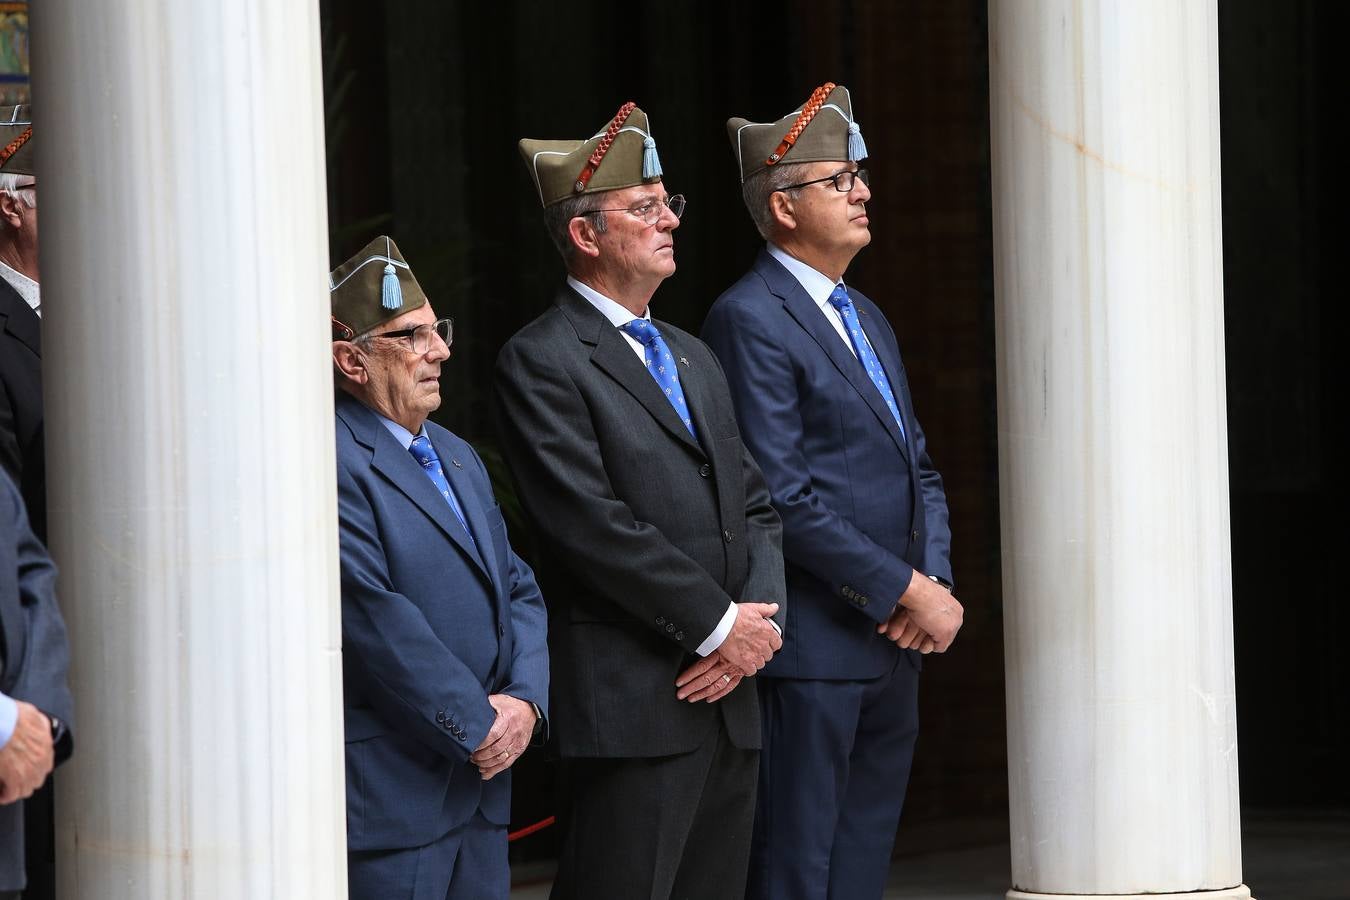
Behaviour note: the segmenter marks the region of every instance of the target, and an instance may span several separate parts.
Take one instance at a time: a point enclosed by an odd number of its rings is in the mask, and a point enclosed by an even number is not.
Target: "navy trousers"
[[[469,821],[436,841],[421,847],[383,851],[357,851],[348,853],[349,900],[509,900],[510,878],[505,827],[489,823],[476,812]]]
[[[898,652],[890,673],[867,682],[758,678],[764,733],[747,899],[752,900],[878,900],[883,894],[918,731],[918,670],[909,653]]]

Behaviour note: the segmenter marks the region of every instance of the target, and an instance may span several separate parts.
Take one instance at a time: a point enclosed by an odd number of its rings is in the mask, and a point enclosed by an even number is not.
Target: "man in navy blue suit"
[[[713,304],[701,334],[727,371],[742,434],[767,481],[782,522],[788,598],[784,646],[759,674],[764,741],[748,894],[752,898],[861,900],[882,896],[918,728],[917,697],[921,653],[946,651],[962,622],[962,607],[953,597],[947,505],[940,477],[933,466],[914,410],[895,334],[878,307],[842,279],[855,254],[868,244],[866,151],[847,89],[826,83],[802,107],[773,123],[729,120],[729,136],[740,167],[744,200],[767,246],[749,271]]]
[[[438,319],[393,241],[381,236],[331,274],[342,609],[349,891],[353,899],[505,900],[509,893],[506,832],[510,811],[510,767],[542,732],[549,688],[545,608],[531,570],[513,551],[483,463],[469,444],[426,419],[440,404],[439,375],[453,337],[450,319]]]

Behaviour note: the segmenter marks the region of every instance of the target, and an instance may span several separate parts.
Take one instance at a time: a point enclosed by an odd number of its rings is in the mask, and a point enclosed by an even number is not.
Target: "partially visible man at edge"
[[[19,486],[27,507],[30,525],[41,540],[46,541],[46,516],[42,406],[37,211],[37,180],[35,175],[31,123],[27,106],[7,107],[0,118],[0,466],[4,467]]]
[[[953,596],[948,511],[941,478],[933,465],[914,409],[896,337],[882,310],[842,279],[853,257],[870,242],[866,150],[847,89],[827,82],[794,112],[772,123],[730,119],[727,129],[740,171],[744,201],[766,245],[749,272],[714,302],[701,333],[726,368],[742,432],[762,469],[783,522],[790,612],[784,650],[758,678],[764,716],[765,746],[748,895],[755,900],[879,900],[883,892],[918,729],[919,652],[946,651],[962,622],[962,606]]]
[[[568,275],[548,310],[508,341],[497,361],[496,382],[505,454],[548,554],[556,734],[564,763],[566,833],[552,896],[557,900],[696,898],[738,900],[743,895],[760,739],[757,696],[741,679],[757,672],[781,645],[780,630],[769,618],[782,615],[783,578],[779,523],[757,467],[741,442],[726,382],[712,353],[696,338],[650,316],[651,296],[675,268],[673,235],[684,207],[684,197],[667,195],[648,116],[631,102],[588,140],[520,141],[521,151]]]
[[[506,828],[510,813],[510,768],[532,741],[542,738],[548,691],[546,612],[531,570],[513,551],[483,463],[468,443],[426,419],[440,404],[439,374],[453,340],[452,321],[438,318],[393,241],[381,236],[331,274],[342,615],[349,891],[353,900],[423,897],[451,900],[506,900],[509,893]]]
[[[41,306],[38,260],[37,185],[30,106],[20,105],[0,110],[0,464],[17,483],[27,509],[29,526],[44,545],[47,537],[40,326]],[[50,781],[24,803],[29,900],[53,900],[55,893],[53,817],[53,791]]]

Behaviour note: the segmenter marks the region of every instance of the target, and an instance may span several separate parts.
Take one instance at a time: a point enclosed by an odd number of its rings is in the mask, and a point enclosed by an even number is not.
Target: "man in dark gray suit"
[[[73,706],[67,682],[69,654],[65,630],[54,594],[55,567],[30,528],[20,494],[9,476],[0,470],[0,900],[18,897],[25,885],[23,801],[44,783],[54,767],[70,755],[72,742],[68,724]]]
[[[779,522],[758,469],[741,442],[726,381],[710,350],[690,334],[650,318],[648,301],[675,267],[672,235],[685,204],[682,196],[667,196],[647,116],[629,102],[603,131],[586,141],[521,141],[520,147],[569,275],[550,309],[507,342],[497,361],[497,388],[505,450],[524,502],[546,547],[555,734],[566,765],[567,829],[553,898],[740,898],[744,889],[760,741],[757,696],[741,679],[758,671],[781,645],[780,628],[769,618],[781,614],[784,591]]]

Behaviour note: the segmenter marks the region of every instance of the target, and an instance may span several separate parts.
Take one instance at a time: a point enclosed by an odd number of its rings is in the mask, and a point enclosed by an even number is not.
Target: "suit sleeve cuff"
[[[731,602],[723,616],[714,630],[699,646],[696,651],[700,657],[706,657],[718,649],[728,636],[735,622],[737,613],[737,606],[736,602]]]
[[[18,707],[16,702],[7,695],[0,693],[0,749],[7,745],[17,724],[18,714]]]

